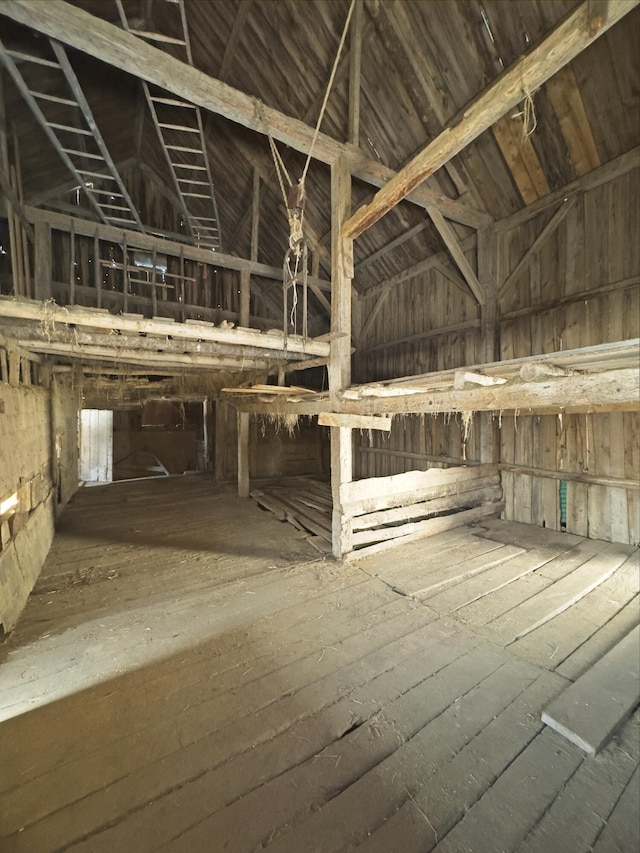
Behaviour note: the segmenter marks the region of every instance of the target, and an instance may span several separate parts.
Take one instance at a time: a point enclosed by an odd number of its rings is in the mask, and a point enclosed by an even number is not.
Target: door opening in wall
[[[80,445],[79,478],[86,483],[110,483],[113,478],[113,412],[108,410],[84,409],[80,411]]]

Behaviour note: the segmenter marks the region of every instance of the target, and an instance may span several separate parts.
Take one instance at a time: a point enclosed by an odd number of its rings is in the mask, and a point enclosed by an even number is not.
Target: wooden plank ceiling
[[[539,42],[578,5],[574,0],[464,0],[460,2],[406,2],[402,0],[363,0],[359,147],[371,159],[397,170],[444,129],[445,125],[530,47]],[[637,83],[640,12],[636,9],[583,53],[427,181],[427,186],[498,221],[637,145],[638,115]],[[185,0],[194,67],[267,105],[312,127],[316,122],[349,6],[348,0],[228,0]],[[278,266],[287,248],[288,227],[267,138],[211,113],[203,114],[221,228],[221,251],[249,258],[251,249],[251,212],[255,172],[261,179],[261,222],[258,259]],[[170,205],[172,181],[138,79],[70,48],[68,54],[114,162],[145,172],[147,180],[164,187]],[[356,288],[361,291],[377,285],[445,247],[440,235],[422,208],[404,201],[355,242]],[[20,146],[25,198],[29,204],[72,202],[72,180],[8,76],[4,75],[5,111]],[[326,271],[330,263],[330,179],[328,167],[313,159],[308,175],[307,230]],[[347,38],[321,131],[340,142],[348,139],[350,58]],[[124,0],[127,17],[138,29],[178,36],[178,4],[151,0]],[[1,35],[7,47],[41,51],[46,39],[3,17]],[[120,27],[117,5],[111,0],[78,0],[73,4]],[[281,144],[279,148],[291,176],[297,180],[304,166],[304,155]],[[56,79],[43,68],[36,70],[39,90],[58,97]],[[373,189],[356,179],[353,194],[354,208],[371,198]],[[473,230],[457,223],[453,233],[462,241]],[[170,42],[152,43],[182,58]],[[173,227],[181,227],[178,212]],[[147,209],[148,219],[159,213]]]

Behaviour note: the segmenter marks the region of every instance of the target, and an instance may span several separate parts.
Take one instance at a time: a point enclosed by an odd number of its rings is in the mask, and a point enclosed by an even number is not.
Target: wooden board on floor
[[[596,755],[625,720],[640,701],[640,626],[637,626],[604,657],[557,698],[542,714],[543,721],[590,755]]]

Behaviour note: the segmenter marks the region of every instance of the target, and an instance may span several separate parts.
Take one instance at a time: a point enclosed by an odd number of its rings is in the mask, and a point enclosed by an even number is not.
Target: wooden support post
[[[94,267],[93,271],[94,277],[94,286],[96,290],[96,304],[97,308],[102,308],[102,270],[100,260],[100,242],[97,228],[94,237],[94,254],[93,261]]]
[[[215,419],[214,430],[214,477],[216,482],[219,482],[225,478],[226,470],[225,459],[226,437],[226,422],[227,404],[219,399],[215,400],[215,408],[214,415]]]
[[[250,489],[249,455],[249,433],[250,431],[249,414],[244,412],[238,412],[237,419],[238,443],[238,495],[244,498],[248,498]]]
[[[250,257],[252,261],[257,261],[258,259],[260,208],[260,174],[258,169],[254,167],[253,174],[252,216]]]
[[[127,236],[124,232],[122,241],[123,263],[123,309],[125,313],[128,312],[129,277],[128,268],[128,255]]]
[[[351,25],[349,81],[349,115],[348,142],[359,147],[360,103],[360,85],[361,67],[363,10],[364,4],[363,0],[356,0],[353,18]]]
[[[52,297],[51,283],[52,279],[51,247],[52,249],[51,228],[49,224],[45,222],[37,222],[34,229],[35,237],[34,291],[34,296],[36,300],[45,301]]]
[[[329,364],[329,387],[330,395],[333,401],[338,391],[348,388],[351,382],[351,281],[353,277],[353,241],[342,236],[341,229],[351,210],[351,177],[348,159],[341,157],[331,168],[332,226],[332,252],[331,331],[334,335],[331,341]],[[331,427],[331,481],[333,505],[332,526],[332,549],[335,559],[341,559],[352,549],[348,527],[344,517],[341,498],[341,486],[353,479],[352,429],[348,427]]]
[[[76,281],[75,270],[75,231],[73,223],[69,233],[69,238],[70,242],[69,249],[69,305],[75,305],[75,285]]]
[[[152,316],[156,316],[158,312],[157,291],[156,287],[157,269],[156,265],[157,263],[157,251],[154,246],[152,257],[152,291],[151,295],[152,301]]]
[[[248,498],[250,489],[250,473],[249,468],[250,456],[249,452],[250,432],[249,414],[244,412],[238,412],[238,493],[240,497]],[[240,280],[239,325],[248,328],[250,319],[250,272],[248,268],[241,271]]]
[[[494,228],[490,226],[478,231],[478,277],[484,292],[485,300],[481,307],[481,345],[482,361],[487,364],[499,360],[499,346],[497,334],[498,254],[498,240]],[[480,418],[481,437],[480,442],[480,461],[484,463],[499,462],[499,432],[497,420],[491,413],[481,413]]]

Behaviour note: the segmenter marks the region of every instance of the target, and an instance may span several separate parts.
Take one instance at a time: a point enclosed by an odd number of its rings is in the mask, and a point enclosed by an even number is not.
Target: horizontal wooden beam
[[[330,343],[323,341],[316,341],[291,335],[285,340],[282,332],[263,334],[257,330],[237,329],[221,329],[206,321],[190,321],[179,323],[162,318],[149,319],[122,315],[112,315],[106,310],[91,309],[74,306],[65,307],[33,300],[17,300],[12,297],[0,296],[0,317],[5,317],[65,325],[76,325],[84,328],[105,329],[164,337],[169,336],[179,340],[206,341],[256,347],[262,351],[275,350],[325,357],[329,355]]]
[[[498,235],[503,234],[529,221],[550,207],[561,202],[578,193],[586,192],[611,181],[623,175],[640,166],[640,147],[636,147],[611,161],[576,179],[568,184],[496,223],[495,228]]]
[[[110,362],[117,366],[128,364],[146,366],[152,374],[156,367],[205,371],[209,373],[213,370],[220,371],[268,370],[271,365],[268,358],[220,356],[203,355],[196,352],[183,354],[167,352],[163,353],[155,353],[128,346],[119,347],[100,345],[91,345],[57,341],[47,342],[36,338],[23,341],[23,346],[34,352],[52,356],[64,357],[81,362],[91,361]]]
[[[261,134],[270,133],[273,138],[305,154],[310,151],[314,138],[314,128],[281,112],[177,59],[124,30],[63,0],[49,0],[45,3],[34,3],[30,0],[4,0],[0,5],[0,13],[20,23],[148,82],[156,85],[192,103]],[[342,156],[349,157],[353,176],[375,186],[384,186],[396,173],[371,158],[355,145],[341,143],[320,132],[312,149],[315,158],[330,165]],[[425,187],[420,187],[410,194],[410,200],[423,207],[435,205],[449,218],[477,228],[491,220],[486,215]]]
[[[589,32],[589,2],[584,2],[534,48],[517,61],[452,121],[447,128],[430,143],[383,188],[378,192],[370,203],[359,208],[343,225],[343,236],[354,239],[376,222],[420,184],[465,148],[524,98],[527,93],[532,93],[561,68],[566,65],[638,4],[638,0],[610,0],[608,18],[596,32]]]
[[[47,222],[53,229],[65,232],[74,231],[75,236],[86,236],[94,238],[97,233],[98,239],[121,244],[125,239],[129,249],[137,248],[179,257],[222,268],[237,271],[249,271],[252,275],[282,281],[282,267],[275,267],[225,253],[204,249],[139,232],[126,230],[100,223],[32,207],[25,207],[25,213],[30,223]],[[331,290],[331,282],[309,275],[307,279],[309,284],[327,292]]]
[[[489,388],[473,387],[457,390],[452,387],[429,390],[409,389],[406,393],[381,396],[364,396],[359,399],[337,397],[333,408],[340,413],[360,415],[466,413],[485,412],[518,413],[522,416],[529,414],[563,414],[617,411],[638,411],[640,407],[640,375],[637,366],[589,375],[584,374],[564,377],[549,377],[543,381],[526,382],[515,380],[503,385]],[[278,401],[273,407],[262,401],[254,404],[245,400],[237,406],[244,411],[285,414],[314,415],[327,405],[327,400],[291,402]]]
[[[333,412],[325,412],[318,415],[318,424],[322,426],[350,428],[352,429],[390,431],[393,420],[389,417],[385,417],[350,415],[341,414]]]
[[[506,293],[517,278],[529,265],[532,258],[545,244],[550,237],[557,229],[574,205],[576,200],[575,196],[570,198],[564,199],[559,208],[538,236],[524,254],[513,270],[507,277],[501,286],[498,293],[498,298],[502,298]]]

